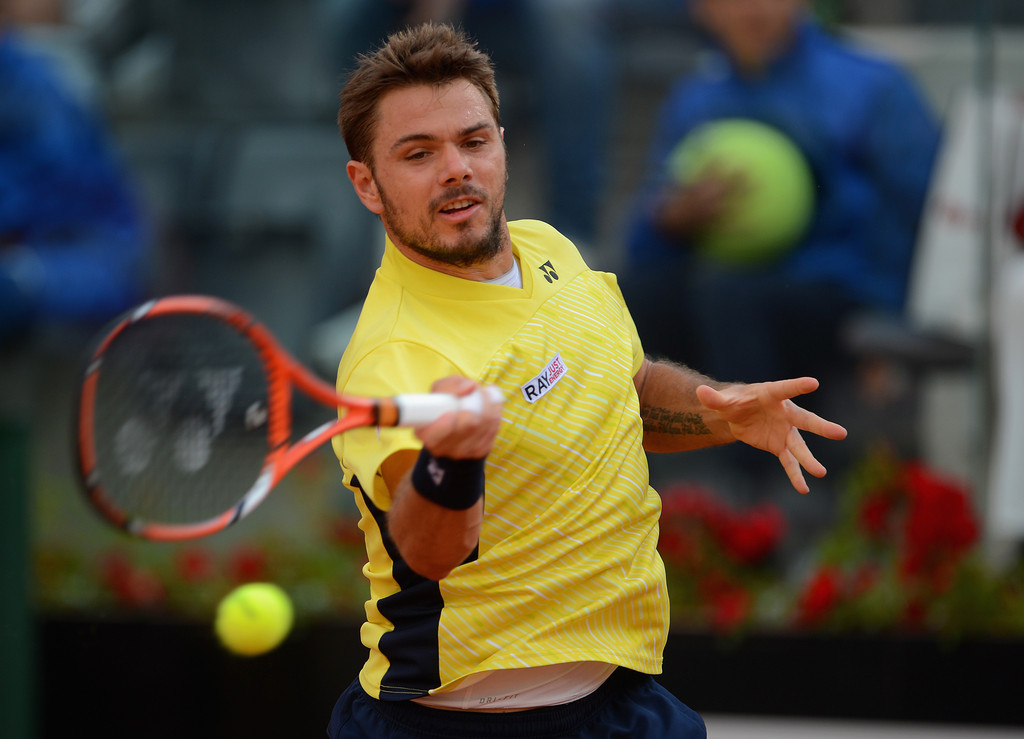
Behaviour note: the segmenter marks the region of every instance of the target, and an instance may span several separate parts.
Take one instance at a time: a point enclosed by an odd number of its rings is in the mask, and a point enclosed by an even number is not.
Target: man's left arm
[[[687,367],[667,361],[646,358],[634,378],[639,398],[644,431],[644,449],[651,452],[685,451],[740,441],[773,454],[778,458],[795,489],[803,494],[809,490],[803,475],[804,470],[816,477],[824,477],[826,470],[810,451],[801,435],[803,430],[832,440],[842,440],[847,434],[844,428],[796,405],[791,399],[818,389],[818,380],[809,377],[750,384],[718,382]]]

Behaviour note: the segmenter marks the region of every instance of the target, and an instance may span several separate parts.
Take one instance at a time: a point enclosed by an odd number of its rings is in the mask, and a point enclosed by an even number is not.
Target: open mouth
[[[464,199],[455,201],[444,206],[440,210],[440,212],[447,215],[454,215],[468,211],[469,209],[478,204],[476,200]]]

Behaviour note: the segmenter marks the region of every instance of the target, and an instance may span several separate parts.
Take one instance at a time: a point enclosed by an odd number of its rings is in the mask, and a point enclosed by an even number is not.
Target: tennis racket
[[[87,499],[106,520],[136,536],[153,540],[173,541],[211,535],[249,515],[298,462],[336,435],[357,427],[426,425],[450,411],[482,409],[481,391],[462,397],[435,393],[399,395],[389,398],[367,398],[341,394],[295,360],[260,322],[241,308],[215,297],[182,295],[152,300],[119,317],[98,339],[83,371],[76,411],[78,474]],[[292,398],[295,389],[340,413],[293,443]],[[501,392],[488,387],[497,399]]]

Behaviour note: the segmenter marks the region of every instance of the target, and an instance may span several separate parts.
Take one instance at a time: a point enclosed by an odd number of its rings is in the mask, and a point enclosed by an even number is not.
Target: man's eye
[[[417,161],[425,159],[428,155],[428,152],[424,151],[417,151],[407,155],[406,159],[410,161]]]

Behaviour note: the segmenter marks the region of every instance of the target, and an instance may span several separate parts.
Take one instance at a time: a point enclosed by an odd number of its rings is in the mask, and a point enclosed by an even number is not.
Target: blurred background
[[[423,3],[344,0],[0,0],[0,563],[0,736],[23,739],[94,729],[104,736],[321,736],[334,701],[363,662],[357,627],[363,612],[362,546],[353,504],[329,450],[304,462],[251,518],[207,540],[184,544],[140,543],[110,529],[83,503],[74,476],[71,418],[77,372],[91,337],[111,316],[149,296],[190,291],[223,296],[253,311],[303,361],[331,379],[382,251],[382,230],[355,198],[344,172],[348,156],[334,121],[341,82],[355,54],[375,44],[395,25],[431,15],[460,19],[497,61],[511,171],[507,216],[546,219],[575,239],[593,267],[624,274],[633,269],[627,242],[646,187],[659,179],[656,140],[662,108],[678,82],[709,64],[709,39],[684,0]],[[775,467],[752,484],[729,458],[713,454],[651,459],[652,479],[666,501],[661,550],[669,569],[674,625],[663,678],[684,701],[708,716],[713,736],[881,736],[1024,735],[1020,666],[1024,653],[1024,454],[1024,413],[1016,386],[1024,375],[1024,288],[1017,261],[1024,256],[1024,5],[1017,0],[821,0],[807,5],[816,28],[903,68],[934,117],[940,136],[913,224],[905,303],[891,315],[855,315],[833,331],[848,368],[823,407],[852,433],[826,479],[798,497]],[[283,646],[259,659],[230,656],[217,645],[211,626],[215,604],[232,586],[257,579],[278,582],[296,602],[297,627]],[[679,289],[666,271],[656,291],[669,296]],[[904,133],[912,121],[897,115],[885,125]]]

